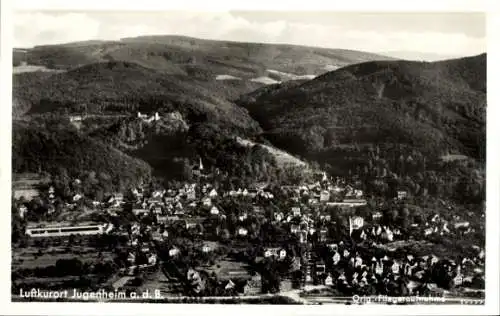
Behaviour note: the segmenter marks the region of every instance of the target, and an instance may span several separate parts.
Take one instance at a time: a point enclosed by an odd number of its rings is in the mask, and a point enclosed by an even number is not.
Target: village
[[[36,285],[67,286],[74,283],[54,283],[54,278],[74,277],[76,273],[46,272],[66,265],[73,266],[72,260],[82,261],[91,281],[77,285],[85,288],[136,291],[160,289],[165,297],[252,297],[269,293],[281,295],[309,287],[315,290],[309,293],[300,292],[303,298],[325,296],[378,295],[400,296],[423,295],[484,297],[484,245],[463,244],[460,253],[441,245],[441,239],[461,240],[484,229],[470,220],[478,214],[452,211],[455,206],[443,201],[436,202],[445,212],[430,208],[416,211],[415,201],[402,189],[389,201],[366,196],[356,184],[318,172],[314,183],[270,188],[264,183],[257,183],[249,187],[225,191],[218,189],[204,169],[200,158],[194,181],[174,188],[152,188],[147,185],[112,194],[102,201],[89,200],[79,192],[74,192],[72,200],[65,202],[64,212],[57,211],[53,204],[57,196],[52,185],[43,195],[47,211],[42,220],[34,222],[29,199],[15,192],[14,206],[25,233],[22,243],[13,248],[13,294],[21,287]],[[38,252],[31,258],[29,248],[36,248]],[[81,248],[79,256],[70,257]],[[92,249],[96,243],[103,249]],[[47,249],[60,249],[53,253]]]

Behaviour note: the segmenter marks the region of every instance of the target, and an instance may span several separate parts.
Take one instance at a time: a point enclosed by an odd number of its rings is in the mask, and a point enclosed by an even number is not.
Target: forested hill
[[[44,122],[14,122],[13,126],[12,157],[13,173],[42,172],[49,174],[61,181],[67,182],[77,178],[84,180],[89,187],[88,194],[92,195],[105,192],[111,193],[117,190],[124,190],[150,180],[152,173],[151,167],[143,161],[129,156],[107,144],[92,138],[87,137],[81,134],[73,127],[58,120],[48,120]]]
[[[139,111],[143,113],[153,113],[157,111],[169,112],[178,111],[186,117],[196,121],[205,120],[214,122],[252,133],[260,130],[259,126],[248,114],[246,110],[231,103],[224,93],[224,88],[182,75],[170,75],[129,62],[104,62],[86,65],[66,72],[53,74],[49,76],[31,76],[23,74],[13,82],[14,112],[30,114],[43,113],[96,113],[135,114]]]
[[[306,153],[310,151],[319,151],[344,144],[401,143],[410,145],[436,157],[449,152],[459,153],[483,160],[485,144],[486,74],[486,54],[478,56],[432,63],[403,61],[380,61],[357,64],[333,71],[301,84],[269,89],[262,93],[255,92],[240,99],[239,104],[245,106],[264,129],[268,137],[276,144],[297,153]]]

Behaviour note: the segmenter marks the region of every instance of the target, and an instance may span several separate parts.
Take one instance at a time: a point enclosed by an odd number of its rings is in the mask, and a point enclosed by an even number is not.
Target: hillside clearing
[[[275,157],[277,163],[279,167],[291,166],[308,167],[307,163],[301,160],[286,152],[271,146],[254,142],[247,139],[243,139],[238,137],[236,139],[238,143],[244,146],[248,147],[252,147],[256,145],[262,146],[265,149]]]

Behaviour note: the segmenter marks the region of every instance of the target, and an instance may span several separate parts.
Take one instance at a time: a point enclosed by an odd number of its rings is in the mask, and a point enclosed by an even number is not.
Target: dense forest
[[[32,172],[37,173],[46,173],[56,176],[55,182],[61,182],[63,187],[67,187],[76,178],[88,180],[89,186],[95,187],[95,191],[112,192],[116,190],[123,190],[127,188],[149,180],[151,176],[151,167],[145,162],[127,155],[107,144],[80,134],[75,128],[60,121],[49,121],[44,124],[14,122],[13,127],[12,164],[14,173]]]
[[[486,77],[486,54],[473,57],[436,63],[424,63],[404,61],[371,62],[353,65],[323,75],[299,85],[287,85],[272,89],[264,88],[240,99],[237,103],[248,108],[252,117],[259,122],[270,140],[298,154],[334,148],[345,144],[404,143],[419,149],[427,155],[439,156],[450,151],[467,155],[484,161],[486,137],[485,131],[486,95],[485,87]]]

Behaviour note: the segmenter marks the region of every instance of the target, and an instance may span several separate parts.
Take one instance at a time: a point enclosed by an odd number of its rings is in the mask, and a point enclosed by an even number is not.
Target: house
[[[354,195],[356,199],[360,199],[362,198],[364,193],[363,192],[362,190],[356,189],[354,191]]]
[[[136,259],[136,255],[134,253],[130,252],[127,258],[127,261],[132,264],[135,263]]]
[[[316,205],[320,202],[318,198],[311,198],[309,199],[308,200],[308,204],[311,205]]]
[[[273,254],[270,249],[266,249],[264,252],[264,257],[265,257],[267,258],[272,256]]]
[[[307,230],[301,230],[300,234],[299,235],[299,242],[301,243],[305,243],[307,242],[308,232]]]
[[[242,236],[246,236],[248,234],[248,230],[246,228],[240,227],[238,230],[238,235]]]
[[[186,218],[185,221],[186,229],[191,229],[197,227],[197,225],[201,223],[201,222],[200,218]]]
[[[431,222],[437,222],[440,218],[439,214],[436,214],[432,217]]]
[[[323,274],[326,272],[326,265],[322,262],[321,261],[319,262],[315,265],[315,269],[316,275]]]
[[[69,118],[70,122],[79,122],[83,120],[83,117],[78,115],[73,115],[75,116],[70,116]]]
[[[252,278],[248,280],[245,286],[243,291],[245,295],[256,295],[260,293],[261,291],[261,286],[262,282],[260,274],[257,273],[257,274],[252,277]]]
[[[154,206],[156,207],[152,207],[152,210],[153,214],[159,215],[162,214],[162,208],[158,206]]]
[[[394,238],[394,235],[392,231],[388,227],[382,232],[381,237],[381,238],[389,242],[392,242]]]
[[[24,218],[25,215],[28,211],[27,207],[23,205],[21,205],[18,210],[20,218]]]
[[[325,242],[327,239],[328,232],[327,229],[321,229],[319,233],[319,241],[321,242]]]
[[[328,275],[325,279],[324,284],[327,286],[333,286],[333,279],[331,275],[329,273]]]
[[[434,231],[434,229],[432,228],[428,228],[424,230],[424,235],[426,236],[431,235]]]
[[[145,215],[149,213],[149,210],[145,208],[140,204],[135,204],[132,209],[133,214],[137,216],[140,215]]]
[[[350,218],[349,217],[350,223],[350,227],[351,225],[352,229],[359,229],[363,227],[364,225],[364,221],[363,217],[357,216],[356,217]]]
[[[383,214],[379,211],[377,211],[372,214],[372,219],[373,221],[377,221],[381,219],[383,216]]]
[[[262,206],[254,205],[253,208],[253,212],[257,214],[263,214],[264,212],[264,208]]]
[[[116,202],[120,204],[122,203],[124,198],[123,193],[115,193],[114,196]]]
[[[248,196],[252,198],[254,198],[258,195],[258,191],[254,189],[250,189],[249,191],[248,189]]]
[[[280,257],[280,251],[283,249],[277,248],[266,248],[264,252],[264,257]],[[285,256],[286,256],[286,251],[284,252]]]
[[[463,222],[458,222],[454,224],[454,228],[456,229],[463,228],[468,228],[470,225],[471,224],[467,221],[461,221]]]
[[[210,198],[208,197],[207,197],[203,199],[202,202],[203,206],[209,207],[212,206],[212,202]]]
[[[77,201],[81,200],[81,199],[83,196],[79,194],[75,194],[73,197],[73,202],[77,202]]]
[[[191,201],[196,199],[196,191],[194,190],[189,190],[187,193],[186,197],[188,201]]]
[[[218,194],[216,190],[214,189],[213,189],[209,192],[208,196],[211,198],[214,198],[218,196]]]
[[[285,259],[285,258],[287,254],[286,250],[285,249],[281,249],[279,252],[279,258],[281,259]]]
[[[399,263],[396,262],[395,261],[391,267],[391,270],[393,274],[399,274],[400,268],[400,267]]]
[[[397,191],[397,199],[400,200],[407,198],[407,191],[406,191],[401,190]]]
[[[211,246],[206,244],[202,246],[202,252],[207,253],[212,251],[213,250]]]
[[[300,216],[301,214],[300,207],[292,207],[291,211],[294,217],[295,216]]]
[[[337,252],[336,251],[332,258],[334,266],[335,265],[337,265],[341,258],[339,253]]]
[[[219,213],[219,209],[215,206],[213,206],[210,210],[210,214],[214,215],[218,215]]]
[[[355,261],[355,262],[354,266],[357,267],[361,267],[361,266],[363,262],[361,257],[360,256],[356,256]]]
[[[229,290],[235,288],[235,285],[232,280],[229,280],[226,285],[225,288],[225,290]]]
[[[324,190],[320,193],[320,202],[328,202],[330,199],[330,193],[328,191]]]
[[[154,198],[161,197],[159,198],[163,197],[163,196],[165,192],[166,191],[162,191],[156,190],[152,192],[151,197]]]
[[[259,197],[260,196],[265,199],[273,199],[274,197],[274,195],[270,192],[264,191],[260,191],[259,193]]]
[[[174,257],[178,255],[180,252],[180,250],[178,248],[174,247],[169,250],[169,255],[170,257]]]
[[[157,256],[154,254],[149,254],[148,257],[148,264],[151,265],[156,265],[157,261]]]

